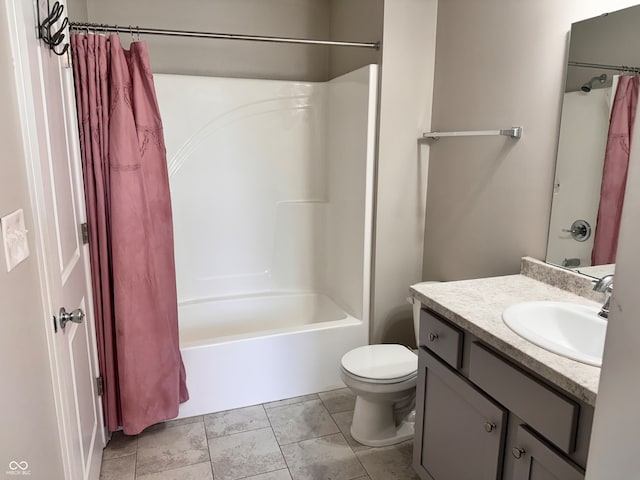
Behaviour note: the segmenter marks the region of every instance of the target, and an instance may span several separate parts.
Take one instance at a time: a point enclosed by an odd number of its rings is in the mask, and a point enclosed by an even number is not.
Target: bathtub
[[[228,298],[184,304],[179,307],[181,352],[186,369],[190,400],[181,406],[179,418],[237,408],[330,389],[343,386],[339,376],[341,356],[350,349],[367,343],[368,331],[366,324],[347,313],[326,295],[315,293],[286,294]]]
[[[180,408],[180,417],[216,412],[340,387],[340,359],[345,352],[368,343],[372,245],[374,156],[378,73],[376,66],[368,66],[323,83],[155,74],[154,79],[164,126],[172,204],[179,313],[179,332],[190,397]]]

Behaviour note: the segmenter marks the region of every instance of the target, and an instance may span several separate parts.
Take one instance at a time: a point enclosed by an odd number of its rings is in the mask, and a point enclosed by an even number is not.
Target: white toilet
[[[414,434],[414,413],[417,376],[417,355],[405,346],[396,344],[379,344],[355,348],[344,355],[341,361],[341,377],[346,386],[351,389],[356,396],[356,402],[351,430],[352,437],[358,442],[368,446],[377,447],[392,445],[413,438]],[[420,311],[420,301],[413,301],[414,329],[417,343]]]

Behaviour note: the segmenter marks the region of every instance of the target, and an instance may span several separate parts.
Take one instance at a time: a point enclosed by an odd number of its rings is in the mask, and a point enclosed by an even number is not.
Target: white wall
[[[637,344],[640,337],[640,297],[637,292],[640,281],[640,259],[638,255],[638,239],[640,235],[640,162],[640,141],[632,144],[629,170],[619,239],[613,296],[611,306],[600,381],[586,477],[587,480],[615,479],[638,479],[638,465],[637,450],[640,427],[640,377],[637,372],[640,361],[640,349]],[[640,139],[640,122],[636,121],[633,138]]]
[[[421,280],[421,264],[423,244],[425,192],[427,177],[427,147],[419,147],[417,138],[430,127],[435,41],[437,0],[395,0],[384,2],[384,40],[381,85],[377,193],[376,234],[372,342],[396,342],[414,344],[411,306],[406,301],[408,286]]]
[[[327,226],[325,239],[327,247],[325,289],[335,301],[356,318],[368,320],[369,304],[369,290],[371,259],[373,192],[373,174],[375,158],[375,143],[378,66],[369,66],[333,79],[327,83],[326,157],[328,182]]]
[[[4,476],[10,461],[28,461],[32,479],[63,479],[63,474],[47,344],[45,334],[45,317],[42,310],[40,290],[33,232],[34,228],[27,181],[26,164],[21,139],[20,124],[14,80],[6,11],[4,5],[0,10],[0,71],[5,72],[0,78],[0,103],[2,107],[0,118],[0,145],[2,145],[0,183],[0,217],[20,208],[24,209],[32,252],[31,256],[7,274],[3,250],[0,256],[0,318],[2,332],[0,336],[0,423],[2,430],[0,434],[0,476]]]
[[[502,137],[442,139],[431,148],[425,237],[424,280],[449,280],[517,273],[522,255],[545,258],[556,149],[567,52],[568,33],[573,22],[635,4],[638,0],[569,0],[560,2],[553,0],[530,1],[520,0],[448,0],[439,4],[435,86],[432,126],[438,130],[481,130],[523,125],[524,137],[516,142]]]
[[[165,132],[174,218],[178,295],[181,302],[234,295],[255,295],[265,292],[318,291],[327,293],[354,316],[362,320],[365,283],[369,278],[369,237],[372,188],[375,130],[376,67],[364,67],[327,82],[316,83],[156,74],[155,81]]]
[[[255,294],[266,291],[315,290],[321,280],[319,265],[325,265],[325,244],[317,240],[323,236],[327,194],[325,150],[326,85],[320,83],[166,75],[155,75],[156,88],[164,126],[174,219],[178,296],[180,301],[229,295]]]

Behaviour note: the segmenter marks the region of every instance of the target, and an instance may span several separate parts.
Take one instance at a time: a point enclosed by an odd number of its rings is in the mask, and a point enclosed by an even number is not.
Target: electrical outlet
[[[18,210],[1,218],[0,223],[2,231],[2,236],[4,247],[6,264],[8,272],[29,256],[29,249],[27,233],[25,226],[23,209]]]

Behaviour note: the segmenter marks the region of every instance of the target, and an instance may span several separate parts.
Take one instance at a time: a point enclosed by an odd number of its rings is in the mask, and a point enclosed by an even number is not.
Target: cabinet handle
[[[438,335],[434,333],[430,333],[428,337],[428,338],[430,342],[434,342],[438,339]]]
[[[484,424],[484,428],[487,433],[491,433],[492,432],[496,429],[496,425],[493,423],[487,422]]]
[[[517,459],[519,459],[525,454],[525,450],[521,448],[517,447],[513,447],[511,452],[513,457]]]

